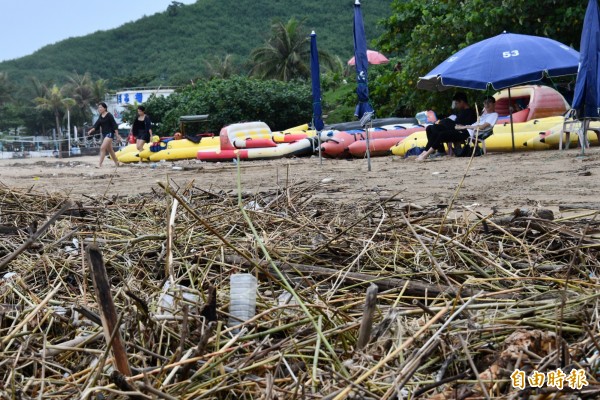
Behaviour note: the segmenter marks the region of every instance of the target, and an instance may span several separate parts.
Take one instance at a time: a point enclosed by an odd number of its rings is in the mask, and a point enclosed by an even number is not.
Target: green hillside
[[[28,56],[0,63],[0,72],[6,72],[12,81],[18,84],[33,76],[42,81],[52,80],[63,83],[67,74],[90,72],[93,77],[108,79],[111,87],[142,85],[167,85],[180,84],[204,75],[205,61],[231,54],[241,71],[247,71],[246,60],[251,50],[263,43],[269,32],[271,22],[276,19],[286,21],[292,17],[303,21],[308,35],[313,28],[317,33],[320,48],[345,60],[351,57],[353,52],[352,24],[353,18],[353,0],[335,1],[303,0],[299,1],[269,0],[198,0],[195,4],[185,5],[175,2],[164,12],[145,17],[112,30],[98,32],[83,37],[71,38],[43,48]],[[363,1],[362,8],[368,40],[372,41],[383,32],[377,23],[390,15],[390,1],[382,0]]]

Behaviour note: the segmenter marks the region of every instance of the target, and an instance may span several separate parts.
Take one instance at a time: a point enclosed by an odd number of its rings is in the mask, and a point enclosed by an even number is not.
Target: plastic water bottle
[[[251,274],[245,273],[231,275],[230,282],[230,301],[229,312],[231,316],[228,323],[229,327],[235,326],[250,319],[255,315],[256,309],[256,303],[257,281],[255,277]],[[234,333],[238,332],[237,328]]]

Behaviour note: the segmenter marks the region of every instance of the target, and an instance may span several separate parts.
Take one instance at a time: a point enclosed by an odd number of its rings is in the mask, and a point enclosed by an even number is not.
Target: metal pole
[[[511,130],[512,146],[512,150],[514,153],[515,149],[515,143],[514,132],[513,121],[511,99],[511,94],[510,87],[508,88],[509,106],[509,114]]]
[[[57,133],[55,128],[52,128],[53,137],[54,145],[55,143],[55,148],[57,148],[58,144],[57,137]]]
[[[319,163],[322,167],[322,158],[321,145],[321,141],[320,134],[321,136],[321,131],[317,131],[318,143],[318,149],[319,159]]]
[[[68,154],[70,157],[71,153],[71,144],[70,125],[70,111],[67,107],[67,129],[68,147]]]
[[[83,147],[88,147],[87,144],[87,131],[88,131],[87,127],[87,122],[84,122],[83,127],[82,135],[82,139]]]
[[[584,117],[582,122],[581,129],[582,130],[579,135],[579,139],[581,147],[581,156],[584,156],[585,151],[585,147],[587,146],[588,139],[587,141],[587,132],[589,128],[590,120],[590,119]]]
[[[368,163],[368,171],[371,171],[371,167],[370,148],[370,142],[369,138],[370,134],[370,130],[372,127],[372,118],[369,122],[369,124],[365,127],[366,131],[366,152]]]

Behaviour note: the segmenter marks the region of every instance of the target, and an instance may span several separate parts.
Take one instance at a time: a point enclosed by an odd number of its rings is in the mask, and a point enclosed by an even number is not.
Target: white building
[[[176,87],[159,87],[155,88],[141,87],[122,89],[114,94],[107,94],[106,101],[108,107],[108,111],[112,113],[118,123],[122,122],[123,111],[127,110],[127,106],[136,106],[144,103],[153,95],[163,97],[167,97],[175,91]]]

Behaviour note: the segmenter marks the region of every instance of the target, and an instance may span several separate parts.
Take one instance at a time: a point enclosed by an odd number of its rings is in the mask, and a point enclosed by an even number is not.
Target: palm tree
[[[226,54],[222,59],[216,56],[204,61],[207,72],[209,78],[213,78],[228,79],[237,74],[237,69],[233,62],[233,56],[230,54]]]
[[[309,37],[301,30],[302,24],[293,17],[286,23],[279,21],[274,22],[271,28],[271,37],[266,41],[264,45],[253,50],[250,56],[251,60],[254,65],[251,71],[251,75],[265,79],[276,79],[286,81],[296,78],[306,78],[310,76],[310,69],[309,65],[310,57]]]
[[[91,120],[92,114],[90,106],[94,105],[94,96],[92,87],[93,85],[90,74],[87,71],[85,74],[81,75],[74,71],[73,75],[69,76],[68,77],[67,89],[70,94],[70,97],[75,99],[77,112],[76,118],[83,122]]]
[[[92,82],[91,89],[92,87],[92,103],[95,104],[104,101],[107,92],[107,88],[108,80],[104,79],[99,79]]]
[[[37,77],[30,77],[29,79],[30,85],[29,89],[33,92],[29,95],[34,99],[32,103],[35,103],[35,98],[41,97],[46,97],[51,87],[54,85],[53,80],[48,80],[42,83]],[[42,132],[46,132],[46,125],[52,125],[52,121],[53,117],[52,113],[48,111],[49,112],[41,112],[29,117],[34,125],[36,130],[41,129]]]
[[[42,97],[46,96],[47,92],[48,92],[50,87],[54,84],[52,80],[49,80],[45,82],[44,83],[39,81],[40,80],[35,77],[31,77],[30,80],[34,94],[37,97]]]
[[[60,89],[57,85],[53,85],[46,93],[44,97],[36,97],[34,101],[37,103],[37,109],[50,111],[54,114],[56,126],[56,131],[60,142],[59,149],[59,157],[62,157],[62,133],[60,127],[60,113],[73,107],[76,103],[74,99],[64,96],[65,88]]]

